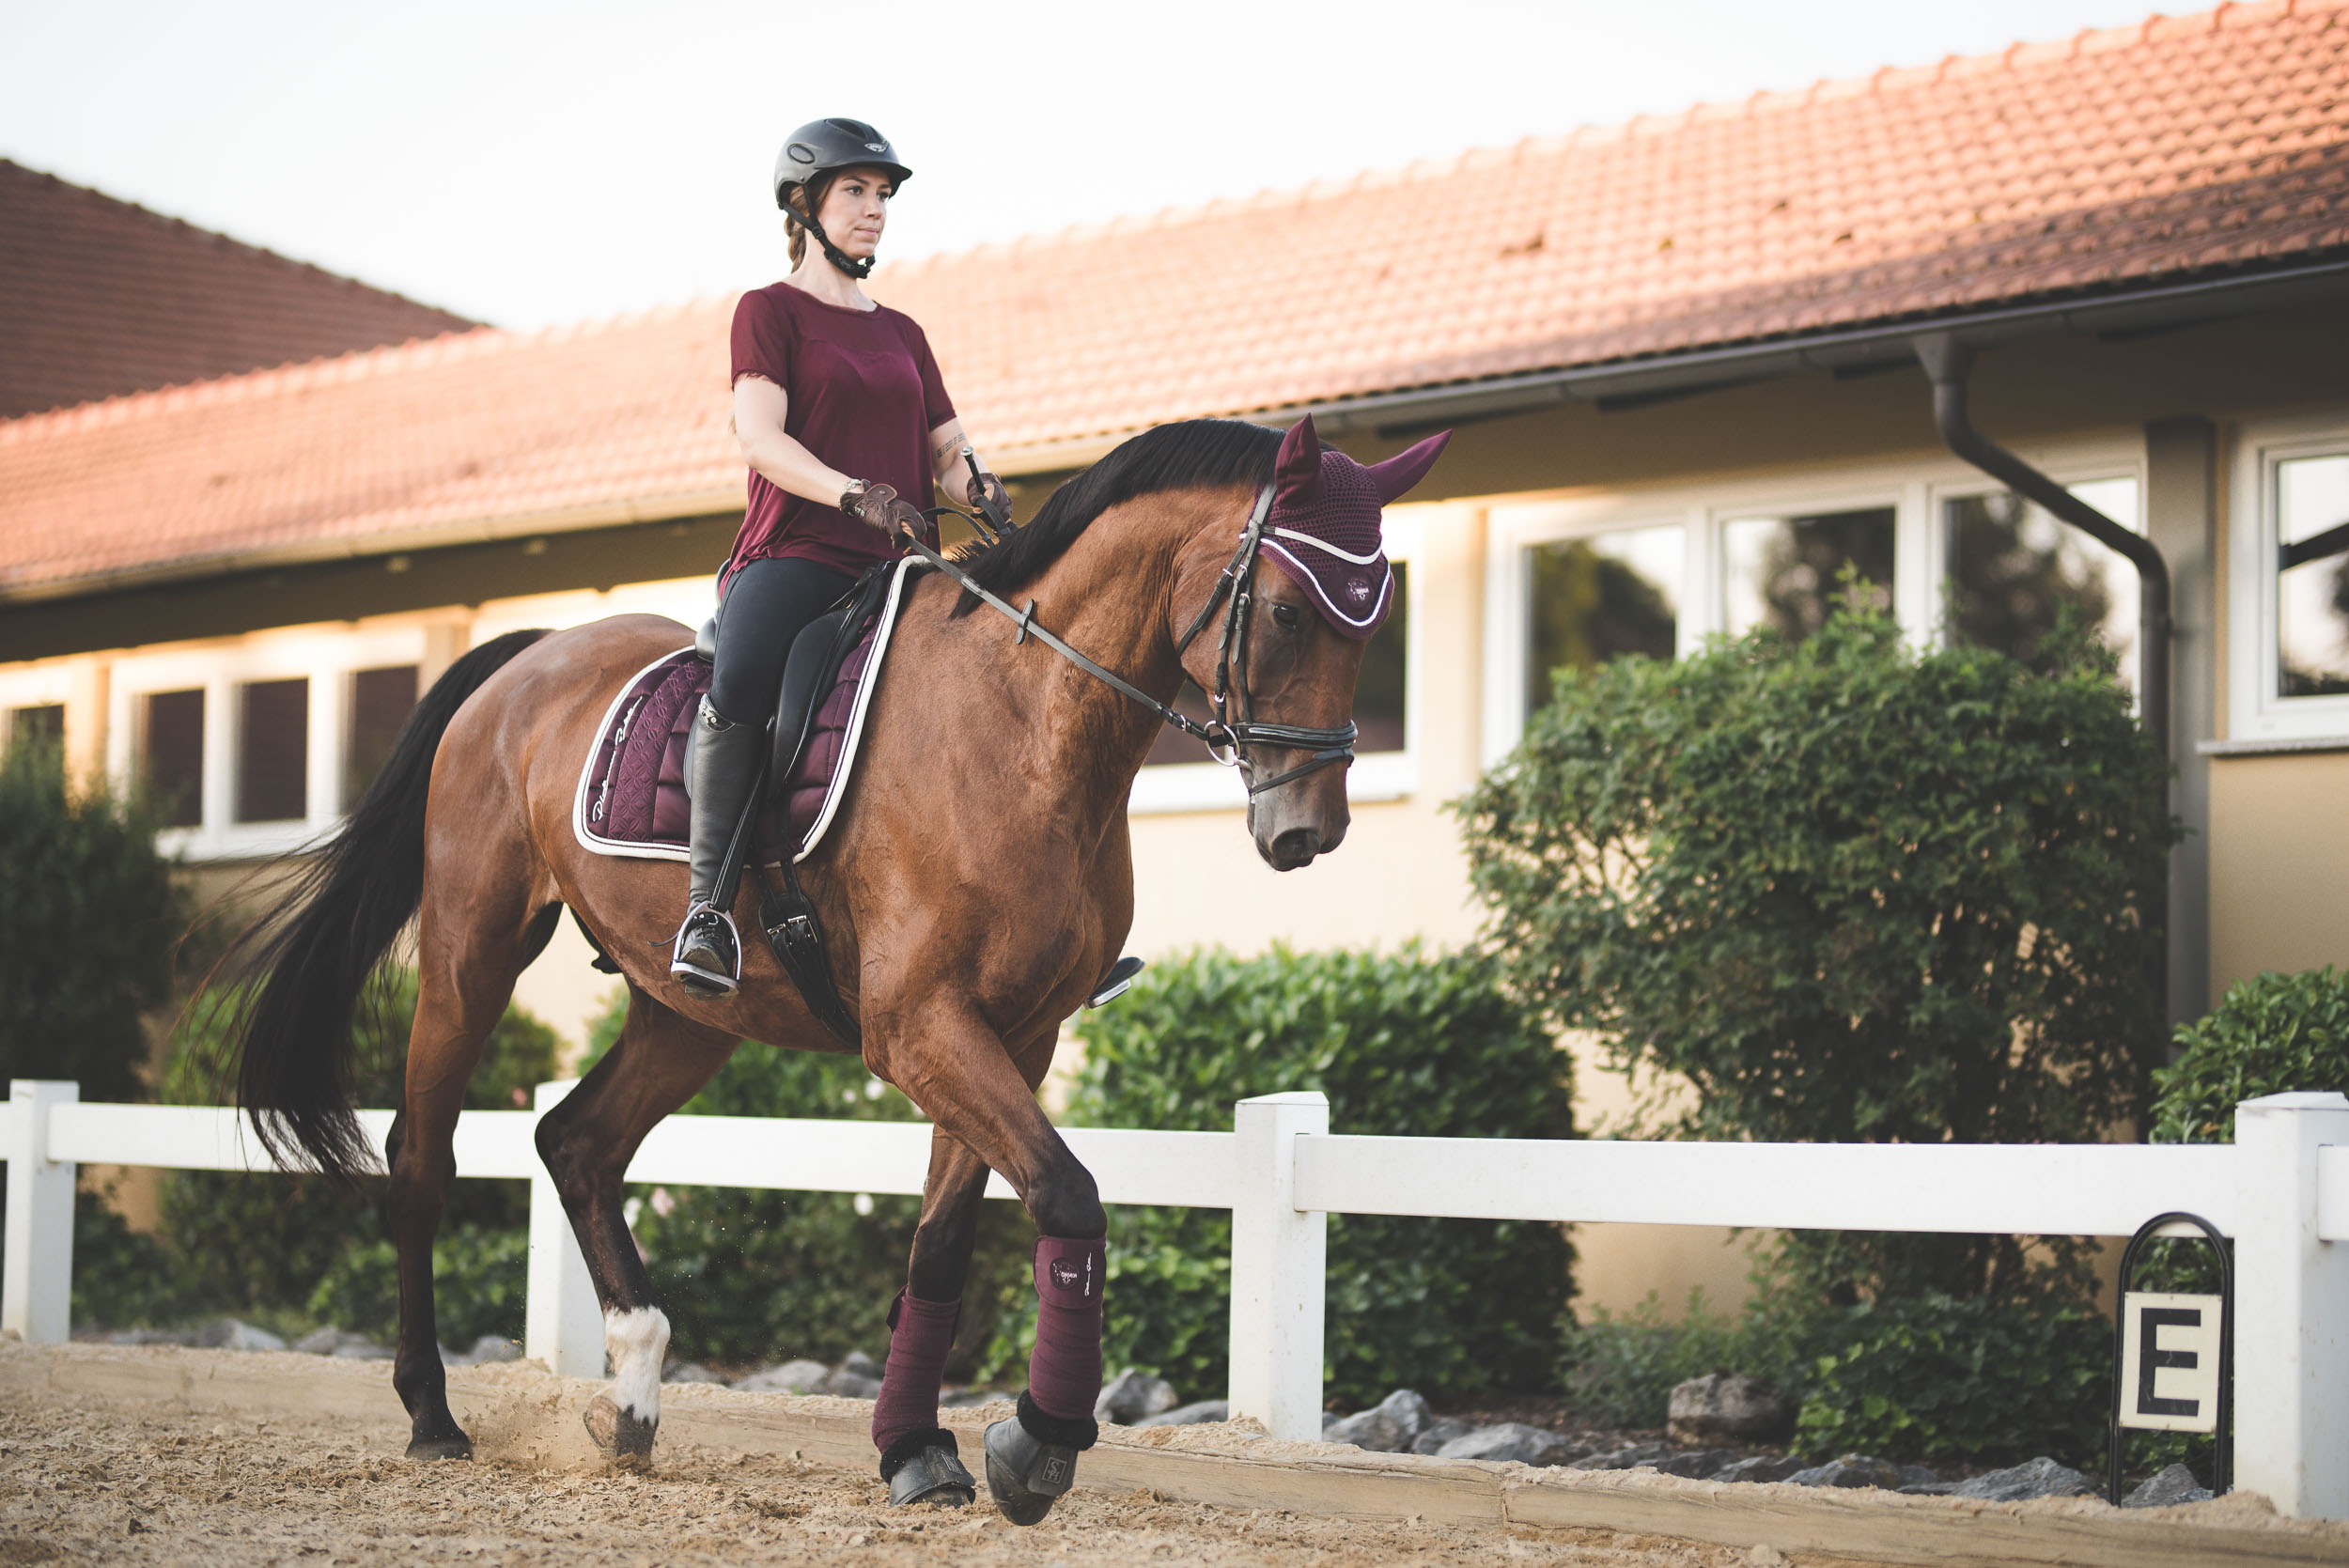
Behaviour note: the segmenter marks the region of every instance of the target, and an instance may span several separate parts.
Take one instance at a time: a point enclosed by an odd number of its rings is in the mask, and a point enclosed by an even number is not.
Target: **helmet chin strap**
[[[818,222],[811,215],[802,215],[792,210],[789,213],[791,221],[800,225],[817,240],[828,260],[837,269],[853,279],[863,280],[868,277],[876,262],[876,257],[856,258],[849,256],[835,246]]]

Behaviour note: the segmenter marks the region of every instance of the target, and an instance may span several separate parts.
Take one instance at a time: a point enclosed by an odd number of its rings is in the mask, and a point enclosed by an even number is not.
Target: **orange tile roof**
[[[454,315],[186,224],[0,159],[0,418],[463,330],[475,323]]]
[[[1041,447],[1195,414],[1252,412],[1354,396],[1789,335],[2037,298],[2105,292],[2344,253],[2349,237],[2349,0],[2275,0],[1746,101],[1289,192],[1056,234],[883,270],[873,292],[923,320],[976,440],[992,451]],[[739,505],[741,462],[726,429],[725,329],[731,300],[528,335],[488,331],[0,424],[0,594],[86,587],[118,575],[297,553],[372,552],[427,540]],[[1434,228],[1431,187],[1466,185],[1482,205],[1475,233]]]

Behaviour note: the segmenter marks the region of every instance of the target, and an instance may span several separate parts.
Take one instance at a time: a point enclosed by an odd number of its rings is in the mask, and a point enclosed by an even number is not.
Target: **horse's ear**
[[[1400,454],[1368,468],[1382,504],[1391,504],[1411,489],[1425,474],[1445,448],[1454,432],[1447,430],[1425,439]]]
[[[1319,500],[1321,489],[1321,449],[1311,415],[1306,415],[1287,431],[1281,445],[1276,465],[1276,509],[1291,514],[1311,507]]]

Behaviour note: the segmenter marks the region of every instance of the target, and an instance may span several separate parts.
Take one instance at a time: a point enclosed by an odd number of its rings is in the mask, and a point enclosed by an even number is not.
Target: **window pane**
[[[306,781],[308,699],[306,679],[297,678],[247,684],[241,688],[236,821],[242,822],[298,820],[306,816]]]
[[[1531,582],[1525,691],[1528,712],[1548,703],[1555,672],[1563,668],[1591,669],[1622,655],[1638,654],[1670,661],[1676,653],[1678,598],[1685,568],[1685,530],[1675,525],[1621,531],[1536,546],[1528,551]]]
[[[1406,735],[1406,655],[1409,604],[1408,564],[1393,563],[1395,584],[1391,615],[1367,643],[1357,682],[1353,717],[1359,730],[1358,754],[1403,750]],[[1195,738],[1163,725],[1145,759],[1145,766],[1201,763],[1209,760],[1204,748]],[[1205,691],[1186,678],[1172,706],[1202,723],[1209,719],[1212,709]],[[1220,629],[1220,621],[1202,633],[1203,640],[1212,640]],[[1260,710],[1259,719],[1277,720],[1282,716]]]
[[[1894,510],[1881,507],[1824,514],[1733,520],[1724,530],[1725,606],[1729,631],[1738,635],[1766,623],[1796,642],[1814,632],[1842,603],[1837,579],[1847,565],[1856,569],[1873,605],[1889,610],[1893,578]]]
[[[2300,563],[2281,572],[2279,579],[2279,695],[2287,696],[2349,693],[2349,554],[2333,553]],[[2349,456],[2328,456],[2282,461],[2278,467],[2279,544],[2303,544],[2349,522]]]
[[[9,742],[12,746],[31,743],[60,747],[63,739],[65,710],[64,705],[41,705],[16,708],[10,711],[8,727]]]
[[[1395,582],[1391,614],[1366,644],[1355,691],[1353,719],[1360,732],[1358,753],[1399,752],[1406,745],[1407,638],[1409,613],[1408,567],[1404,562],[1392,565]]]
[[[2119,656],[2123,682],[2135,690],[2139,597],[2138,571],[2126,559],[2012,491],[2001,491],[1947,502],[1948,569],[1953,638],[1965,644],[1990,647],[2028,662],[2068,604],[2083,613]],[[2137,480],[2123,478],[2069,486],[2072,493],[2132,532],[2139,530]]]
[[[162,821],[168,827],[198,827],[203,819],[203,762],[206,692],[201,689],[148,694],[141,702],[141,770],[163,811]]]
[[[351,677],[350,714],[343,768],[342,810],[351,811],[384,764],[418,696],[419,670],[415,664],[359,671]]]

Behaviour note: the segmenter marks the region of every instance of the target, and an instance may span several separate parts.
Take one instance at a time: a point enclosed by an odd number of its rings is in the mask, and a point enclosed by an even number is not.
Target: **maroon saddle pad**
[[[574,832],[583,846],[599,853],[634,858],[686,859],[691,809],[682,776],[686,741],[712,669],[688,647],[653,661],[630,680],[606,713],[583,768],[574,806]],[[881,608],[867,618],[862,634],[844,660],[832,684],[817,702],[808,742],[793,773],[779,791],[770,784],[761,826],[759,858],[764,864],[804,856],[819,843],[846,791],[869,700],[870,677],[880,668],[908,575],[900,569]]]

